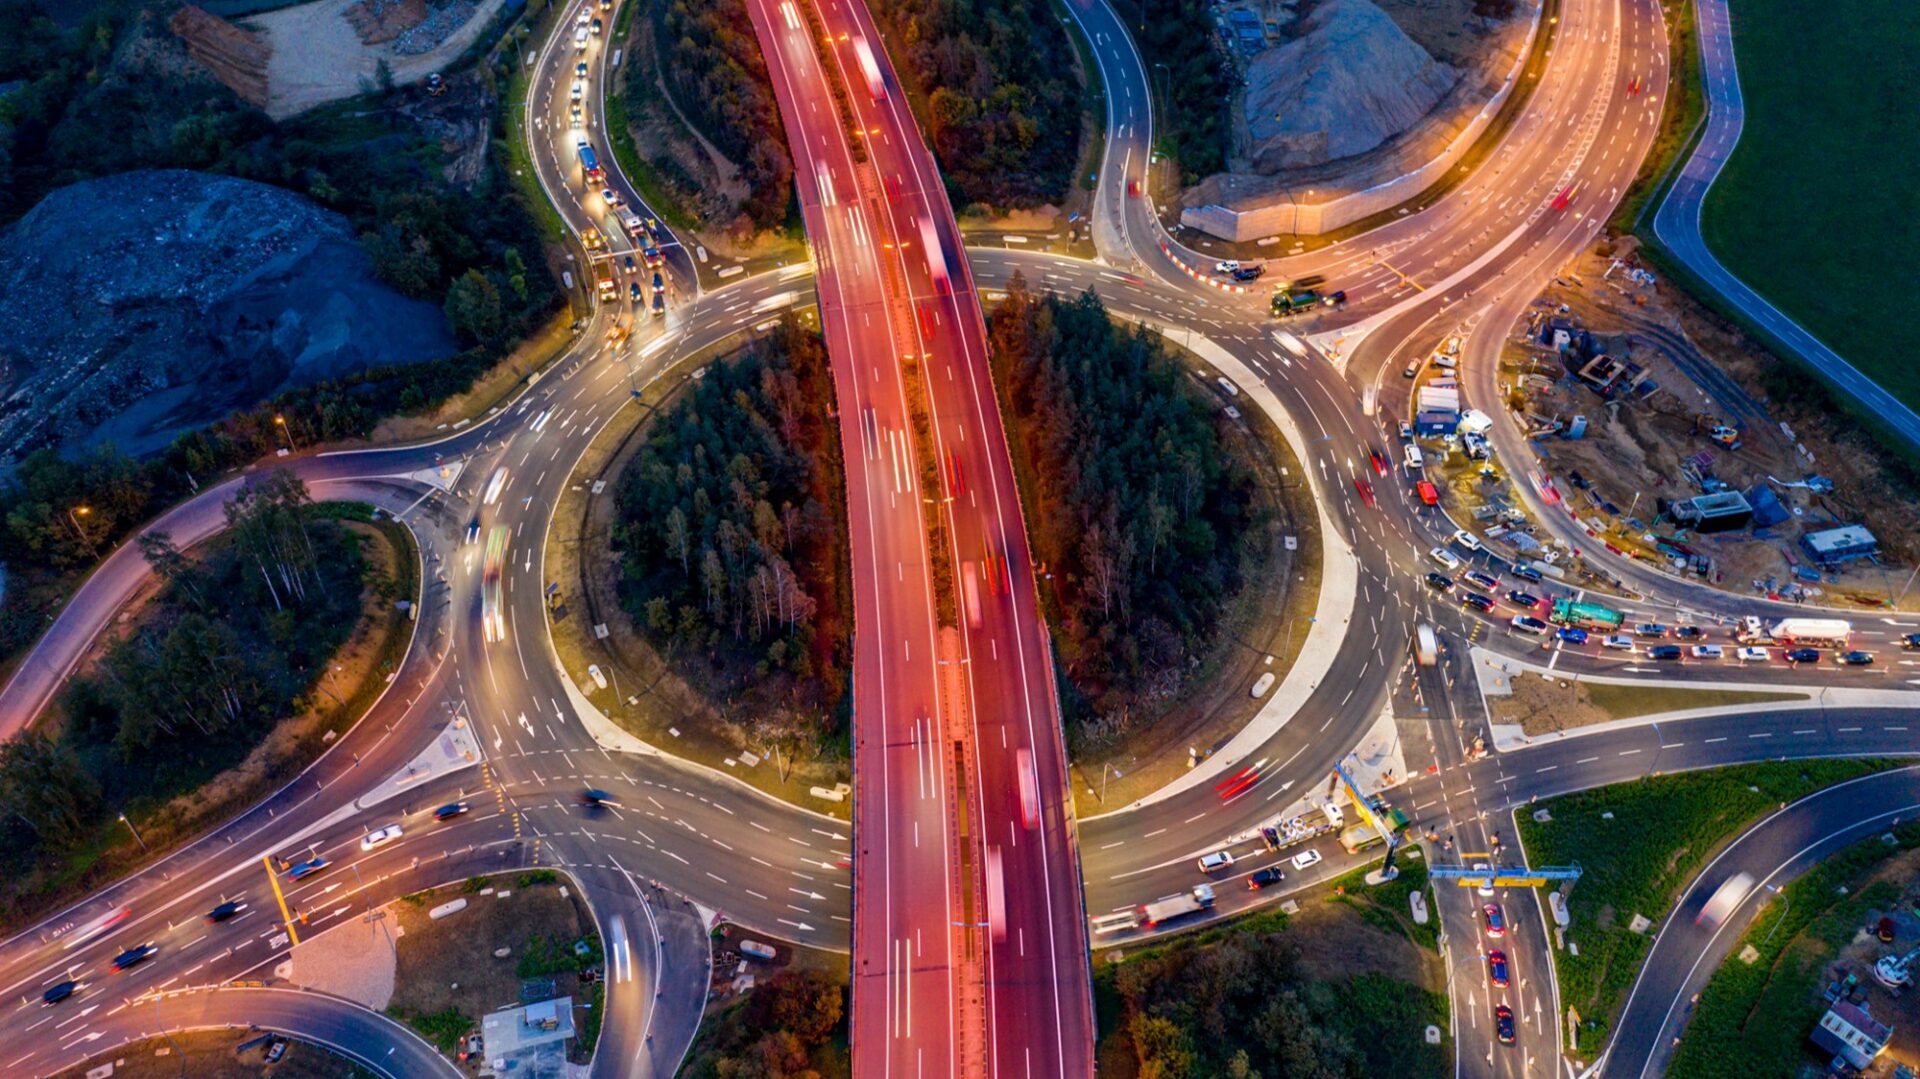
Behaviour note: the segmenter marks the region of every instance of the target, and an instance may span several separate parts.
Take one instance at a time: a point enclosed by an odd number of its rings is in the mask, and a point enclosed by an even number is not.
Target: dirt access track
[[[471,16],[429,52],[401,56],[390,43],[365,45],[346,15],[358,0],[316,0],[312,3],[285,8],[243,20],[240,25],[261,35],[273,49],[267,67],[267,113],[278,121],[328,102],[355,96],[376,84],[379,62],[385,60],[395,86],[417,82],[444,68],[466,51],[492,22],[506,0],[480,0]]]

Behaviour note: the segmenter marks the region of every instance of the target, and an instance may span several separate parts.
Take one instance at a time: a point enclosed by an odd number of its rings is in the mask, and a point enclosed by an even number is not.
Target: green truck
[[[1610,632],[1618,630],[1624,620],[1621,613],[1599,605],[1575,602],[1567,599],[1556,599],[1553,604],[1549,620],[1557,624]]]
[[[1271,301],[1272,313],[1277,317],[1286,317],[1309,309],[1320,303],[1322,298],[1319,293],[1311,289],[1291,290],[1282,289],[1274,294]]]

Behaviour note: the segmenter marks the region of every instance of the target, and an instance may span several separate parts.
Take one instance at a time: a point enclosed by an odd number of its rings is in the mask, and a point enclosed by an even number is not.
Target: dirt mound
[[[1460,71],[1436,60],[1370,0],[1329,0],[1306,17],[1300,38],[1256,55],[1248,71],[1244,116],[1250,141],[1248,156],[1254,171],[1263,172],[1314,165],[1367,152],[1418,124],[1459,80]]]
[[[169,29],[184,42],[190,55],[241,98],[257,107],[265,108],[268,100],[267,68],[273,49],[260,35],[250,32],[192,5],[185,5],[178,10],[169,22]]]
[[[425,0],[360,0],[345,11],[344,15],[362,42],[369,46],[383,44],[393,40],[409,29],[420,24],[428,15]]]

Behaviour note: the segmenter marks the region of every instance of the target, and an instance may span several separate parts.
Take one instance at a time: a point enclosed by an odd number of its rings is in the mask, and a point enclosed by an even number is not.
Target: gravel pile
[[[393,42],[393,50],[398,55],[418,55],[431,52],[471,18],[480,5],[474,0],[454,0],[454,2],[433,8],[422,22],[400,34]]]

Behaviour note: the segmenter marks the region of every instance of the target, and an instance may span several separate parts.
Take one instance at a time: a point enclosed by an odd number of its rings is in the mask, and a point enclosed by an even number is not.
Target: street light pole
[[[67,508],[67,514],[77,539],[83,544],[87,542],[79,517],[89,515],[91,511],[89,506],[82,505]]]
[[[126,825],[133,836],[139,844],[143,852],[149,852],[148,848],[130,820],[124,812],[120,812],[118,816],[119,821]]]
[[[283,414],[275,414],[274,422],[285,438],[290,452],[299,452],[290,428]]]

